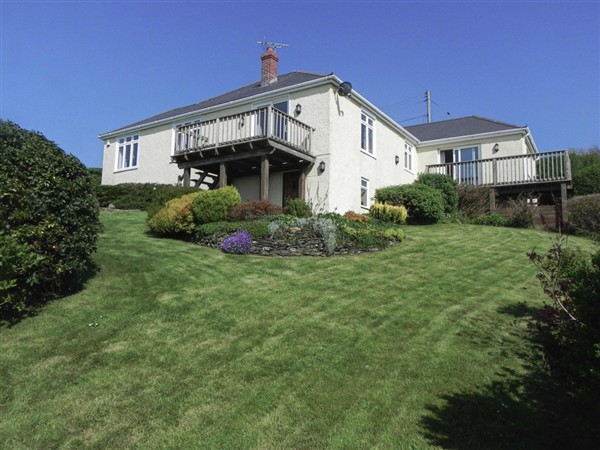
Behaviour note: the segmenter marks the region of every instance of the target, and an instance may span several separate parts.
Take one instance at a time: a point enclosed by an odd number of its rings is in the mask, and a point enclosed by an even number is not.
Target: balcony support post
[[[307,174],[308,168],[304,168],[300,170],[298,187],[299,193],[299,198],[303,200],[306,200],[306,184]]]
[[[560,184],[561,188],[561,229],[564,230],[566,225],[568,221],[567,196],[567,183],[564,182]]]
[[[183,178],[183,187],[190,187],[191,172],[191,168],[189,167],[185,168],[184,167]]]
[[[226,164],[223,162],[219,164],[219,171],[218,188],[222,188],[226,186],[227,186],[227,171]]]
[[[491,190],[490,188],[489,201],[489,207],[490,213],[493,213],[496,209],[496,192],[494,188],[492,188]]]
[[[260,189],[260,200],[264,200],[268,201],[269,195],[269,158],[264,154],[261,158],[261,166]]]

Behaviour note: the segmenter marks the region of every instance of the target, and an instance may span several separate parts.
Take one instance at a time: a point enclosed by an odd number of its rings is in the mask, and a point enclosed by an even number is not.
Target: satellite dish
[[[341,83],[337,91],[340,96],[345,97],[349,97],[351,96],[352,88],[352,84],[346,81]]]

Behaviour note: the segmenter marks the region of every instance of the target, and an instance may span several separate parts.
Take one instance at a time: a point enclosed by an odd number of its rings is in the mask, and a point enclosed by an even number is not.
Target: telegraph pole
[[[431,94],[429,90],[428,89],[425,93],[425,99],[427,107],[427,123],[431,123]]]

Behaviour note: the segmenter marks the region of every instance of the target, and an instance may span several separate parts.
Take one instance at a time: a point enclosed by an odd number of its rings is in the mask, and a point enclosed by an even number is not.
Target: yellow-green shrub
[[[241,203],[241,197],[237,189],[233,186],[226,186],[216,190],[201,191],[193,200],[191,208],[195,224],[201,224],[222,221],[226,219],[228,211],[233,207]]]
[[[162,209],[148,219],[147,223],[150,229],[156,233],[170,235],[187,234],[191,234],[195,227],[191,208],[193,200],[203,192],[196,192],[168,201]]]
[[[407,217],[407,209],[403,206],[396,206],[384,203],[376,203],[371,206],[370,211],[371,216],[374,218],[384,222],[388,222],[396,224],[405,224]]]

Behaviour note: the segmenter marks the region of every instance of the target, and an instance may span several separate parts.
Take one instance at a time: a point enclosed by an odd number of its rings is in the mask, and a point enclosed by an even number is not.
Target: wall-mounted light
[[[496,143],[493,148],[493,153],[497,153],[499,150],[499,145],[500,144]]]
[[[398,165],[400,161],[400,158],[397,154],[395,157],[395,164]]]
[[[325,171],[326,165],[325,161],[321,161],[318,167],[319,172],[322,173]]]
[[[302,111],[302,105],[298,103],[295,108],[295,111],[296,115],[300,115]]]

